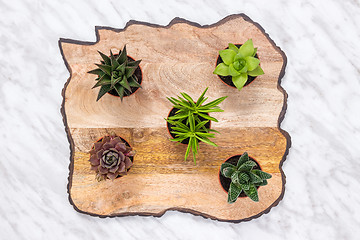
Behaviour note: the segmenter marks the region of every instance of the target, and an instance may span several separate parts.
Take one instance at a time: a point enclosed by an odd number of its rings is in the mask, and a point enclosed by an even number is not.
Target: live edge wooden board
[[[130,21],[123,30],[104,27],[96,27],[96,42],[83,42],[60,38],[59,46],[70,76],[63,90],[62,114],[71,149],[71,157],[68,189],[70,202],[77,211],[99,217],[114,216],[143,215],[161,216],[168,210],[176,210],[223,221],[239,222],[249,220],[266,213],[282,199],[284,192],[285,176],[281,168],[290,146],[290,136],[279,127],[285,113],[287,95],[280,85],[280,81],[285,72],[286,56],[267,35],[260,25],[252,21],[244,14],[229,16],[215,24],[204,26],[178,18],[173,19],[168,26],[160,26],[141,22]],[[215,147],[201,143],[196,166],[191,158],[185,163],[184,156],[186,146],[170,142],[165,120],[171,108],[171,104],[166,98],[184,92],[197,99],[205,87],[209,87],[207,94],[209,101],[222,96],[229,96],[220,106],[226,111],[212,114],[219,122],[212,122],[212,128],[219,131],[214,141],[220,147]],[[105,53],[116,52],[123,48],[125,43],[130,57],[143,60],[140,65],[143,75],[142,88],[122,101],[108,94],[96,103],[98,89],[91,89],[95,82],[94,75],[87,74],[99,61],[98,50]],[[222,189],[218,178],[220,165],[228,158],[234,155],[241,154],[246,151],[259,162],[263,170],[272,174],[268,185],[259,188],[259,202],[253,202],[248,198],[240,198],[233,204],[227,204],[227,193]],[[219,50],[226,48],[229,42],[241,44],[252,38],[265,73],[240,91],[226,85],[213,73]],[[88,162],[90,150],[94,142],[112,131],[127,140],[137,153],[134,159],[134,164],[128,175],[117,179],[97,182]]]

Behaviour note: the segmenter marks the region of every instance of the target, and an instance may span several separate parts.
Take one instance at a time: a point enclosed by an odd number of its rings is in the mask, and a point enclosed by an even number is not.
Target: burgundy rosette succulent
[[[105,180],[108,178],[112,180],[119,176],[125,175],[129,169],[133,164],[130,158],[135,155],[135,151],[133,151],[131,147],[127,146],[125,142],[119,137],[112,134],[111,136],[107,136],[103,137],[100,141],[96,142],[90,152],[91,155],[89,161],[91,165],[91,169],[97,172],[96,178],[98,181]]]

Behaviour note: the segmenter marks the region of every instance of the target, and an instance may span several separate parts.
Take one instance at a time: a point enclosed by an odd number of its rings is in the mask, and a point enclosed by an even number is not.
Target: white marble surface
[[[360,152],[359,148],[360,138],[360,29],[357,25],[360,21],[360,0],[276,1],[252,0],[238,1],[233,0],[121,1],[90,1],[0,0],[0,132],[1,136],[0,187],[0,239],[7,239],[257,239],[264,237],[272,239],[360,239]],[[76,212],[68,202],[67,183],[70,150],[60,113],[61,91],[69,74],[62,60],[57,42],[60,37],[86,41],[95,41],[94,25],[100,25],[121,28],[131,19],[166,25],[175,17],[181,17],[202,24],[214,23],[233,13],[244,13],[263,26],[270,36],[287,54],[288,64],[282,85],[289,94],[287,112],[281,127],[292,135],[292,147],[283,168],[287,177],[285,197],[270,213],[252,221],[236,224],[219,222],[179,212],[168,212],[161,218],[148,217],[96,218]]]

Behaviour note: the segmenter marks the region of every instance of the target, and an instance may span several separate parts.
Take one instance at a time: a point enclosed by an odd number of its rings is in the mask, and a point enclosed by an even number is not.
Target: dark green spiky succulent
[[[123,51],[120,50],[118,55],[114,55],[110,49],[110,57],[106,56],[106,55],[99,51],[98,51],[102,58],[101,64],[96,64],[98,68],[90,71],[87,73],[98,75],[96,79],[97,83],[92,88],[100,87],[100,89],[97,98],[96,102],[106,93],[114,90],[121,99],[122,100],[124,96],[129,96],[132,92],[131,87],[141,87],[135,74],[134,75],[135,71],[138,67],[141,60],[135,61],[129,59],[127,55],[126,46],[124,46]]]
[[[248,76],[255,77],[264,74],[263,70],[260,66],[260,60],[255,57],[257,50],[253,45],[252,39],[249,39],[239,48],[234,45],[235,44],[229,43],[228,49],[218,51],[223,62],[217,65],[213,73],[222,76],[231,76],[233,84],[235,85],[238,90],[241,90],[248,80]]]
[[[257,164],[250,159],[246,151],[239,159],[236,166],[226,162],[221,165],[220,173],[225,177],[231,179],[230,187],[228,191],[228,203],[234,203],[237,199],[242,191],[253,201],[258,202],[259,200],[257,189],[257,186],[263,186],[267,185],[267,179],[272,178],[271,174],[262,171],[257,169],[253,169]]]

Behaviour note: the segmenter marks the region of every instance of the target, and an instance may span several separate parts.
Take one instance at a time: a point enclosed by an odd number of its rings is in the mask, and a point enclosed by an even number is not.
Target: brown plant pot
[[[222,82],[228,86],[235,88],[236,88],[232,81],[232,76],[222,76],[218,75],[218,76]],[[251,83],[256,79],[256,77],[248,76],[248,79],[244,86],[245,87],[249,85]],[[218,55],[215,67],[219,64],[223,62],[220,56],[221,55]],[[235,44],[235,46],[239,48],[243,44]],[[259,59],[257,54],[254,56]],[[224,49],[228,49],[228,46],[227,48]]]
[[[167,127],[168,133],[172,136],[170,137],[175,138],[175,134],[171,133],[172,126],[173,127],[175,126],[173,125],[168,122],[167,123]],[[178,112],[178,109],[176,108],[172,108],[169,113],[167,118],[171,116],[174,116],[177,110]],[[209,122],[205,124],[205,127],[208,129],[212,128],[211,127],[211,122],[209,119]],[[186,144],[188,144],[190,140],[186,139],[179,143]],[[206,120],[201,117],[198,117],[202,120]],[[209,115],[208,113],[205,114]]]
[[[230,186],[231,180],[231,179],[223,176],[220,171],[221,168],[220,167],[218,177],[219,175],[219,182],[223,190],[224,190],[227,194]],[[236,166],[239,159],[242,155],[235,155],[231,157],[224,161],[224,163],[226,162]],[[255,159],[250,156],[249,155],[249,159],[253,161],[257,164],[253,169],[255,169],[262,170],[259,164]],[[242,191],[239,197],[241,197],[243,198],[248,196]],[[260,186],[255,187],[258,189]]]
[[[134,73],[138,80],[138,82],[141,86],[142,80],[142,71],[140,67],[141,66],[138,66]],[[136,93],[139,89],[139,87],[131,87],[131,92],[125,89],[124,93],[124,97],[126,97]],[[118,97],[120,97],[119,96],[115,89],[113,89],[107,93],[111,95],[113,96]],[[136,61],[131,57],[127,55],[128,60]],[[116,57],[117,55],[118,54],[114,55]]]
[[[127,146],[132,148],[130,144],[123,138],[119,136],[118,136],[125,144]],[[133,164],[134,160],[134,156],[132,156],[128,158],[130,159]],[[104,137],[104,136],[100,138],[95,142],[100,142]],[[130,166],[130,168],[125,172],[129,172],[131,168]],[[119,175],[120,176],[115,177],[118,178],[123,177]],[[94,143],[92,147],[91,149],[95,148],[94,147]]]

